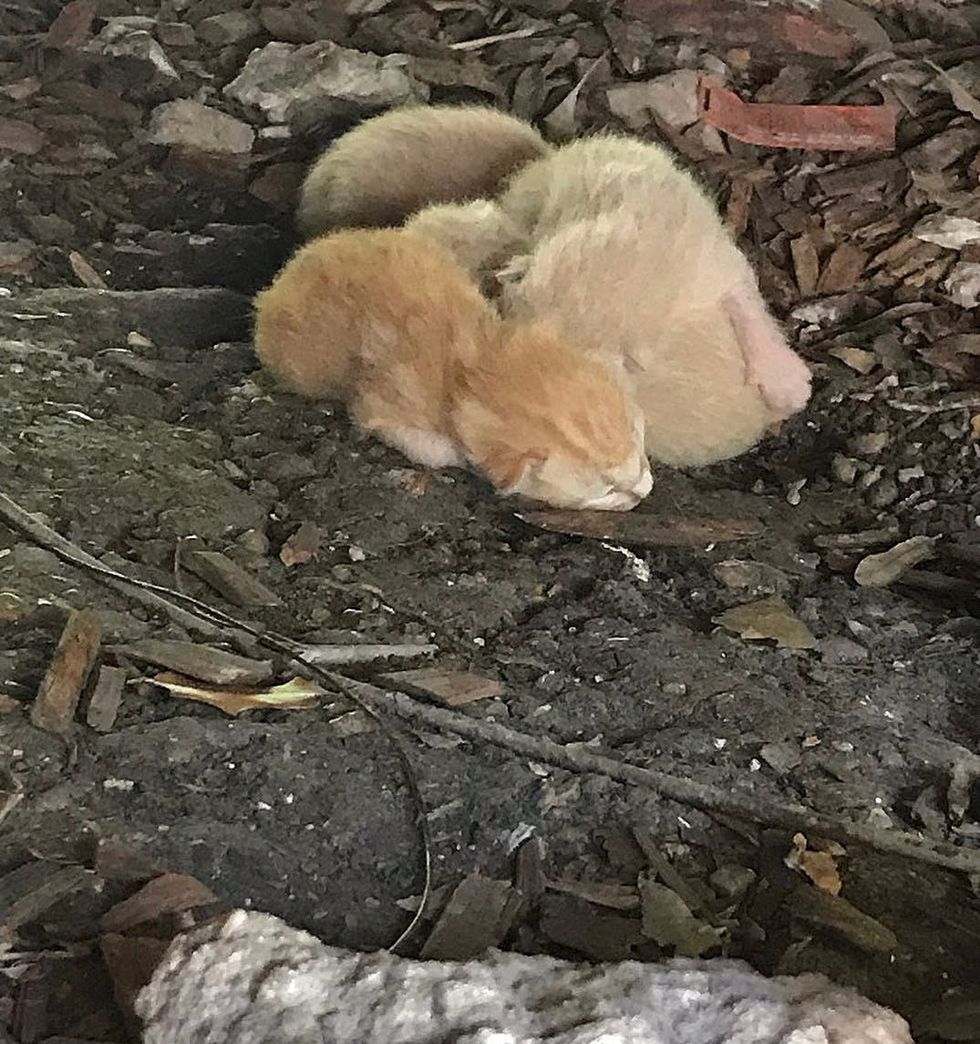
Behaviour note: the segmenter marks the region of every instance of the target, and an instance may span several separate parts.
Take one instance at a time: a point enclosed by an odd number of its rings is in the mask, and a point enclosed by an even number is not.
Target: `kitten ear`
[[[524,481],[531,470],[541,466],[545,459],[543,454],[527,451],[519,451],[504,447],[497,446],[490,449],[483,460],[473,461],[489,476],[496,488],[505,493],[512,492]]]

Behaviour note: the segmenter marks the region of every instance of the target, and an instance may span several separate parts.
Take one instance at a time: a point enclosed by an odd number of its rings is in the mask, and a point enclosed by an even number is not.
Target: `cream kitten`
[[[623,362],[646,420],[646,449],[653,460],[680,466],[706,464],[737,455],[752,447],[770,427],[805,406],[810,394],[810,374],[804,362],[790,349],[760,294],[751,266],[732,240],[707,196],[659,147],[623,138],[599,137],[569,144],[513,176],[499,203],[535,240],[530,255],[513,259],[504,274],[503,310],[521,319],[544,318],[585,349],[605,353]]]
[[[306,238],[339,228],[397,226],[412,214],[430,204],[461,202],[495,195],[512,172],[549,152],[549,146],[529,123],[484,106],[406,106],[369,119],[334,141],[315,162],[301,187],[296,226]]]
[[[313,398],[328,397],[346,402],[355,421],[418,463],[436,467],[468,462],[484,472],[502,493],[519,495],[560,507],[629,510],[651,490],[651,476],[642,445],[642,418],[611,365],[579,354],[541,323],[503,322],[446,249],[410,231],[346,231],[317,239],[300,250],[255,302],[255,348],[260,361],[287,389]]]

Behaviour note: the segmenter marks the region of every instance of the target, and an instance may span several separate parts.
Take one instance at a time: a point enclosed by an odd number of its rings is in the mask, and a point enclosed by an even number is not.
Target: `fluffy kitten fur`
[[[513,176],[499,204],[535,241],[531,253],[510,265],[502,303],[506,313],[525,320],[542,318],[586,349],[622,361],[646,421],[646,451],[652,459],[676,466],[703,465],[738,455],[757,443],[767,429],[803,407],[810,396],[810,375],[805,363],[790,349],[760,295],[753,270],[724,227],[713,204],[690,176],[680,170],[662,148],[629,139],[604,136],[571,143]]]
[[[642,443],[642,418],[610,365],[575,353],[543,323],[503,322],[449,252],[436,243],[409,231],[357,231],[322,236],[301,249],[255,302],[255,348],[261,363],[289,390],[310,397],[344,400],[356,422],[417,462],[435,467],[469,462],[485,473],[499,490],[562,507],[628,510],[648,493],[652,482]]]
[[[549,147],[531,124],[484,106],[407,106],[371,118],[340,137],[316,160],[301,188],[296,227],[306,238],[343,227],[379,227],[400,225],[406,218],[429,204],[461,202],[495,195],[509,176],[524,165],[548,153]]]
[[[487,199],[463,204],[446,204],[426,207],[413,216],[405,225],[405,229],[433,240],[449,250],[459,265],[480,283],[483,292],[492,297],[500,290],[497,275],[515,255],[525,255],[530,248],[530,237],[495,203]]]

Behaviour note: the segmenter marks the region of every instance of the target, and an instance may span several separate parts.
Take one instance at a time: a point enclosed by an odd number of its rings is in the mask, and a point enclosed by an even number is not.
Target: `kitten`
[[[707,464],[740,454],[760,440],[768,428],[805,406],[810,394],[810,375],[805,363],[789,347],[762,299],[752,268],[726,231],[713,204],[690,176],[680,170],[662,148],[629,139],[604,136],[570,144],[515,174],[499,200],[501,206],[535,241],[530,255],[513,259],[502,276],[504,312],[523,319],[544,318],[585,349],[605,353],[623,362],[646,420],[646,447],[651,459],[678,466]]]
[[[611,364],[580,354],[541,323],[503,322],[445,247],[408,231],[360,231],[322,236],[301,249],[255,302],[255,350],[261,362],[288,390],[310,397],[344,400],[355,422],[420,464],[436,467],[469,463],[485,473],[499,491],[560,507],[628,510],[649,492],[652,482],[642,443],[642,418]]]
[[[531,124],[484,106],[406,106],[369,119],[334,141],[314,163],[301,188],[296,225],[305,238],[340,228],[397,226],[417,211],[430,204],[459,202],[494,196],[511,174],[551,150]]]
[[[526,254],[530,246],[530,239],[517,224],[493,201],[479,200],[463,204],[445,204],[426,207],[413,216],[404,226],[406,230],[426,237],[439,243],[450,251],[459,265],[477,281],[487,296],[494,297],[499,291],[498,275],[515,255]]]

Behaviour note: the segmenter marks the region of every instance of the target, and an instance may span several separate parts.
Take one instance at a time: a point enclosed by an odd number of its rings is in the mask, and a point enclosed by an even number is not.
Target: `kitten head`
[[[613,510],[630,510],[651,491],[652,479],[644,448],[644,424],[639,411],[609,366],[569,347],[549,330],[538,324],[504,324],[500,341],[462,374],[455,394],[452,420],[456,432],[472,463],[482,470],[500,491],[561,508]]]

